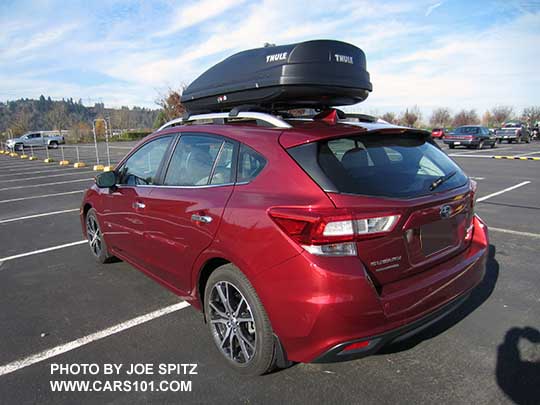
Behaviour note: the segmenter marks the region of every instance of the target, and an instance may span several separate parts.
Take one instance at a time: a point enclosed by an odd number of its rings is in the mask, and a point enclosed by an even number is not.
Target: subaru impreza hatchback
[[[441,318],[462,303],[484,275],[488,244],[487,226],[474,214],[475,184],[434,142],[428,132],[350,118],[331,108],[313,117],[297,119],[240,108],[230,112],[211,112],[173,121],[139,143],[112,172],[101,173],[92,187],[85,193],[81,208],[81,223],[93,254],[101,263],[116,257],[130,263],[202,311],[216,347],[227,363],[241,373],[257,375],[294,362],[327,362],[355,359],[375,352],[384,345],[409,336]],[[309,105],[290,92],[286,97],[297,97],[292,105]],[[292,54],[296,51],[266,50],[270,54]],[[342,63],[327,56],[324,63]],[[203,94],[197,108],[205,109]],[[340,54],[350,55],[347,49],[339,48]]]

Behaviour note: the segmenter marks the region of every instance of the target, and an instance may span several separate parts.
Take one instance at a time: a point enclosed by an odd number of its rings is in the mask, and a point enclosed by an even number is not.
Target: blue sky
[[[219,0],[185,1],[42,1],[1,0],[0,5],[0,102],[24,97],[37,98],[41,93],[55,98],[71,97],[87,104],[102,101],[108,106],[134,105],[156,107],[155,99],[168,89],[187,84],[208,67],[237,51],[261,46],[266,42],[281,44],[320,38],[338,39],[352,43],[365,50],[374,88],[367,101],[353,108],[358,111],[373,113],[396,112],[417,104],[426,113],[437,106],[447,106],[455,111],[462,108],[474,108],[481,112],[495,105],[510,104],[519,110],[527,105],[540,105],[540,1],[465,1],[457,0],[381,1],[345,0],[277,1]]]

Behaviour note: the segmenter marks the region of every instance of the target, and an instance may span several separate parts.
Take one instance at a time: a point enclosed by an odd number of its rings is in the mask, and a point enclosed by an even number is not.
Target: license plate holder
[[[437,221],[420,226],[421,244],[422,254],[426,257],[431,256],[437,253],[452,247],[456,245],[457,231],[455,221],[451,219]]]

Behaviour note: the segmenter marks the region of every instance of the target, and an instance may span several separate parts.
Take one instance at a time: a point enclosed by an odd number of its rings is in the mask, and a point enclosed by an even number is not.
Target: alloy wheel
[[[246,299],[235,285],[226,281],[219,281],[212,288],[209,299],[209,320],[213,337],[218,348],[227,358],[235,363],[242,365],[249,363],[255,354],[256,346],[256,329],[254,317],[251,309]]]
[[[98,257],[100,256],[102,248],[101,233],[96,218],[93,216],[88,216],[87,221],[87,232],[89,244],[92,251],[95,256]]]

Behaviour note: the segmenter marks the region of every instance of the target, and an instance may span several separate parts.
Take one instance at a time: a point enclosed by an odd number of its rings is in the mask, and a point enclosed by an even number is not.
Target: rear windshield
[[[455,128],[454,134],[459,135],[465,135],[478,134],[479,132],[479,128],[477,127],[460,127],[456,129]]]
[[[447,190],[466,184],[467,178],[460,168],[438,148],[425,139],[412,135],[383,135],[382,134],[342,138],[319,142],[316,146],[301,146],[293,149],[302,148],[306,150],[290,153],[323,189],[333,188],[336,192],[396,198],[409,198]],[[306,153],[308,148],[313,148],[312,152],[318,164],[308,162],[310,153]],[[433,188],[433,182],[446,177],[445,181]]]

